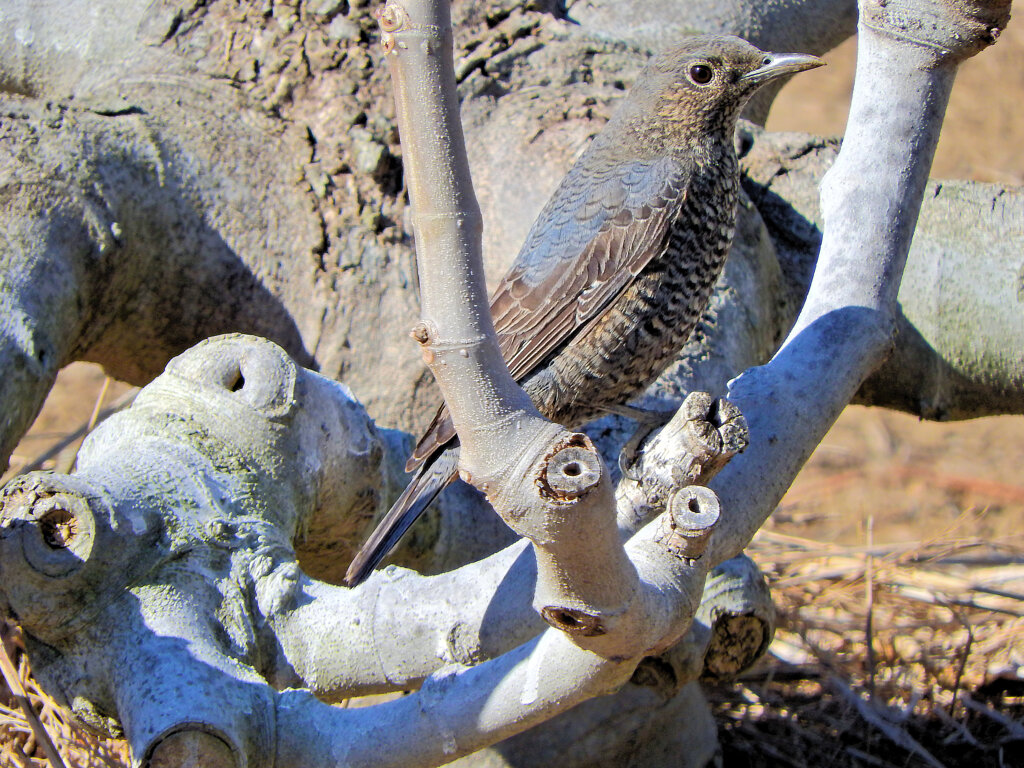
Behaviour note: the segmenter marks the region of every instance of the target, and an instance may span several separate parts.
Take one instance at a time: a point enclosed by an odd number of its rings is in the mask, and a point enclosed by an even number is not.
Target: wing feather
[[[513,267],[492,295],[492,314],[503,354],[514,378],[524,377],[604,310],[665,247],[665,240],[685,197],[686,176],[664,160],[657,165],[647,164],[647,174],[630,167],[632,186],[618,211],[606,208],[594,219],[579,224],[588,236],[562,245],[550,238],[537,238],[533,233],[545,230],[545,218],[539,219]],[[556,221],[547,231],[568,231],[561,221]],[[522,283],[532,284],[533,290],[523,295]],[[561,250],[558,257],[552,256],[555,248]],[[621,183],[621,176],[609,183]]]
[[[512,267],[494,291],[491,301],[492,316],[503,356],[513,377],[519,381],[598,316],[633,280],[649,262],[663,252],[668,233],[684,201],[689,177],[672,157],[626,163],[577,162],[539,215]],[[409,472],[456,435],[446,408],[442,406],[406,464]]]

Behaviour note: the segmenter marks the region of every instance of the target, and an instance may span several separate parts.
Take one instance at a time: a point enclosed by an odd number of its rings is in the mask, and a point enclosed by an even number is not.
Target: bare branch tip
[[[709,393],[699,391],[689,392],[683,403],[684,412],[689,420],[706,419],[714,402]]]
[[[719,500],[714,491],[703,486],[688,486],[675,491],[669,501],[667,515],[663,516],[661,529],[656,540],[663,544],[672,552],[678,556],[690,560],[699,559],[705,552],[711,535],[720,517],[721,509]]]
[[[572,434],[567,440],[560,441],[544,459],[540,477],[541,489],[545,496],[563,501],[576,500],[598,485],[602,475],[601,463],[594,446],[584,434]]]

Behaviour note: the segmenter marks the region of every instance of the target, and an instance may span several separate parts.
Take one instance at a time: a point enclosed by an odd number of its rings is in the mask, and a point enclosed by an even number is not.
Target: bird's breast
[[[612,302],[523,384],[542,413],[573,428],[601,414],[603,406],[621,403],[641,392],[668,365],[688,340],[703,313],[723,265],[734,231],[738,178],[734,171],[710,174],[691,185],[681,201],[673,224],[666,232],[659,252]]]

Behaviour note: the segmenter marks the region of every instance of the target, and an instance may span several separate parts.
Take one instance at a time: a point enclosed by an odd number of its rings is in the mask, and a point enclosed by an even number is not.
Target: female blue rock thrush
[[[738,37],[697,35],[653,58],[604,128],[566,175],[536,220],[517,258],[493,294],[490,308],[502,352],[510,370],[545,417],[574,428],[640,392],[663,370],[684,345],[705,308],[733,237],[739,175],[733,140],[737,119],[752,93],[771,80],[824,64],[809,55],[765,53]],[[456,477],[460,445],[448,412],[442,406],[405,467],[417,474],[354,559],[345,578],[350,587],[360,583],[394,546],[429,503]]]

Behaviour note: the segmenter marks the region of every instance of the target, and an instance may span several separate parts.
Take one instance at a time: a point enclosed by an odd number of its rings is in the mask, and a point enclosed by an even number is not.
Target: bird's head
[[[768,53],[735,36],[695,36],[655,56],[639,78],[634,90],[645,104],[643,113],[653,116],[669,134],[698,132],[704,134],[726,131],[730,137],[737,119],[750,97],[762,86],[781,77],[823,65],[823,60],[811,55]]]

